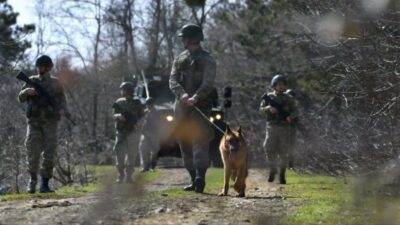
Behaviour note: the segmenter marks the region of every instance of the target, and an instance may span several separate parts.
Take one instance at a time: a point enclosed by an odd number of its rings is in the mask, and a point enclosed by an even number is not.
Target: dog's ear
[[[240,136],[242,131],[241,127],[240,125],[236,130],[237,131]]]
[[[232,131],[229,126],[228,124],[226,127],[225,134],[231,134],[232,132]]]

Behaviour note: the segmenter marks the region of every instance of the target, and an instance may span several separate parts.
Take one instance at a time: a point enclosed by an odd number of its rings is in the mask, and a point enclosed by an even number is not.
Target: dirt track
[[[79,198],[53,199],[17,200],[0,202],[0,224],[197,224],[268,224],[275,223],[281,218],[285,216],[288,208],[293,207],[281,195],[282,185],[271,184],[266,181],[266,171],[260,170],[250,170],[248,181],[247,198],[231,197],[235,194],[230,190],[232,196],[218,197],[217,192],[200,194],[192,196],[176,197],[151,194],[157,191],[184,186],[189,177],[183,169],[160,169],[160,175],[158,179],[150,184],[143,186],[139,184],[131,185],[109,185],[104,192]],[[45,207],[47,202],[52,207]]]

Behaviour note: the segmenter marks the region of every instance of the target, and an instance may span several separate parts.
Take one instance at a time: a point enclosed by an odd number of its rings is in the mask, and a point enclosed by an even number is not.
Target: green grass
[[[143,173],[143,181],[147,183],[153,182],[155,180],[159,177],[160,173],[159,174],[158,170],[153,171],[155,172],[149,172]]]
[[[0,200],[4,201],[22,199],[32,199],[37,198],[50,199],[58,199],[72,197],[77,197],[85,195],[89,193],[96,193],[102,191],[104,186],[104,181],[107,180],[114,182],[116,172],[114,166],[88,166],[88,170],[92,172],[96,178],[96,182],[83,185],[76,184],[64,186],[56,189],[56,192],[52,193],[41,193],[29,194],[25,193],[15,194],[1,195]],[[157,172],[139,174],[139,172],[135,172],[134,176],[140,176],[140,181],[146,183],[154,181],[160,174],[156,171]]]
[[[94,183],[89,184],[84,186],[78,185],[63,186],[63,187],[57,189],[56,192],[52,193],[44,193],[26,194],[28,193],[15,194],[1,195],[0,199],[4,201],[20,199],[39,198],[51,198],[58,199],[70,197],[77,197],[82,196],[88,193],[93,193],[101,191],[101,186],[95,183]]]
[[[399,212],[399,199],[393,198],[383,199],[379,196],[361,195],[356,187],[355,178],[346,179],[324,176],[297,174],[293,172],[289,172],[287,177],[288,183],[284,189],[284,195],[286,195],[288,200],[299,205],[293,209],[290,216],[281,222],[285,224],[361,224],[382,223],[387,219],[391,220],[385,222],[399,223],[399,217],[393,215],[398,215],[391,212],[391,215],[387,214],[387,210],[393,210]]]

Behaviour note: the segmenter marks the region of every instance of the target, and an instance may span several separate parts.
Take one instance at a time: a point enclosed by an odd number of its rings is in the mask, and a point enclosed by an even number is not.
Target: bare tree
[[[154,11],[152,17],[153,18],[152,25],[149,32],[150,40],[149,46],[148,49],[148,55],[149,59],[148,60],[148,64],[147,68],[149,71],[153,71],[157,66],[158,51],[160,44],[159,42],[160,26],[162,11],[161,0],[156,0],[151,3],[150,6],[153,10]]]
[[[107,10],[106,21],[118,26],[121,30],[124,38],[123,42],[123,46],[122,50],[124,63],[124,70],[123,75],[129,77],[124,77],[124,79],[130,79],[128,74],[132,69],[137,72],[139,71],[138,64],[138,59],[137,59],[134,34],[136,28],[134,24],[135,4],[135,0],[126,0],[118,1],[114,0],[110,5]],[[128,68],[132,64],[134,68]]]
[[[205,0],[185,0],[186,4],[191,8],[193,18],[199,26],[203,27],[206,21],[207,15],[209,15],[212,11],[215,8],[220,4],[226,2],[226,0],[207,1]]]

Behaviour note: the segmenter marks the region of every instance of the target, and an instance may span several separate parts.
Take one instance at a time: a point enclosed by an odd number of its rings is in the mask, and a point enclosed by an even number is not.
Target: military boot
[[[121,183],[124,181],[125,175],[124,169],[122,168],[117,167],[118,174],[117,176],[116,183],[120,184]]]
[[[50,193],[55,191],[53,190],[51,190],[49,186],[49,182],[50,178],[46,178],[42,177],[41,181],[40,190],[39,189],[40,193]]]
[[[194,183],[196,175],[196,171],[194,170],[188,170],[189,173],[191,178],[191,184],[188,185],[183,188],[184,191],[194,191],[195,189]]]
[[[207,169],[196,169],[196,177],[193,183],[194,184],[195,192],[198,193],[203,193],[205,186],[205,176]]]
[[[276,172],[277,174],[277,170],[276,167],[272,167],[271,165],[269,175],[268,182],[273,182],[275,178]]]
[[[125,183],[133,183],[132,175],[134,171],[134,169],[132,168],[127,168],[126,170],[126,174]]]
[[[28,193],[32,194],[36,192],[37,179],[37,175],[36,173],[32,173],[30,174],[30,178],[27,188],[27,193]]]
[[[279,178],[280,184],[286,184],[285,174],[286,170],[286,167],[281,167],[280,170]]]

